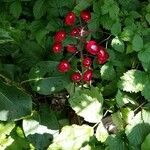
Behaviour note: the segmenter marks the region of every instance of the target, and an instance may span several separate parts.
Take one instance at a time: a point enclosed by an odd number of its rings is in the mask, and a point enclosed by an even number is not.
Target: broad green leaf
[[[116,22],[116,24],[115,22],[111,28],[111,32],[113,35],[117,35],[121,33],[121,23],[120,22]]]
[[[12,131],[15,126],[15,123],[13,122],[8,122],[10,123],[4,122],[0,122],[0,148],[1,150],[5,150],[7,147],[13,143],[14,139],[9,136],[11,131]]]
[[[39,19],[46,14],[46,11],[47,5],[45,0],[37,0],[34,5],[33,8],[33,13],[36,19]]]
[[[53,111],[49,110],[49,107],[45,105],[41,105],[40,108],[40,112],[34,112],[32,116],[27,118],[23,120],[23,128],[25,135],[28,139],[35,147],[37,149],[46,149],[49,145],[54,137],[58,134],[59,130],[59,127],[58,122],[55,115]]]
[[[69,102],[72,108],[77,114],[78,115],[82,117],[87,121],[90,122],[95,123],[100,121],[102,117],[102,110],[103,98],[101,94],[97,88],[93,88],[93,87],[89,90],[87,89],[76,91],[73,96],[69,98]]]
[[[53,61],[42,61],[44,62],[39,62],[36,66],[32,68],[29,74],[29,81],[31,84],[32,89],[37,92],[44,95],[48,95],[54,93],[52,92],[57,92],[62,90],[69,84],[70,80],[68,76],[68,75],[61,73],[58,72],[57,67],[57,66],[59,62]]]
[[[71,37],[67,37],[63,42],[63,46],[67,46],[68,44],[72,44],[76,45],[78,41],[77,40],[77,39]]]
[[[18,18],[20,15],[22,11],[21,1],[17,0],[13,2],[10,6],[10,12],[14,17]]]
[[[125,73],[124,74],[121,78],[121,81],[119,83],[119,88],[123,90],[123,91],[130,92],[134,92],[136,93],[142,91],[144,87],[145,82],[147,77],[145,73],[141,71],[133,69],[131,70],[130,70]]]
[[[78,15],[80,14],[80,12],[88,7],[92,4],[92,0],[80,0],[79,2],[75,7],[73,11]]]
[[[30,96],[23,91],[19,89],[14,86],[7,85],[1,82],[0,83],[0,120],[4,121],[11,120],[17,120],[22,118],[26,116],[31,114],[32,105],[32,101],[31,96]]]
[[[90,137],[92,137],[94,133],[93,128],[87,125],[77,126],[79,125],[74,125],[70,126],[67,126],[63,127],[60,134],[54,138],[53,143],[49,146],[48,150],[78,150],[82,147],[85,142],[89,142],[90,141]]]
[[[99,15],[92,13],[91,15],[91,19],[88,24],[88,29],[92,31],[95,31],[99,29],[100,23],[100,19]]]
[[[150,24],[150,13],[147,13],[145,16],[145,17],[149,24]]]
[[[130,103],[134,105],[135,105],[135,101],[130,97],[124,93],[119,90],[118,91],[116,97],[116,101],[118,106],[121,107],[122,107],[127,104]]]
[[[124,29],[122,33],[121,32],[120,38],[124,41],[131,41],[134,34],[134,31],[128,27],[124,28]]]
[[[109,13],[110,18],[114,20],[118,17],[119,13],[119,8],[117,4],[114,0],[104,0],[104,4],[101,9],[102,9],[102,14],[106,14]]]
[[[142,37],[138,34],[135,34],[134,38],[133,36],[132,46],[133,50],[138,51],[142,50],[143,46],[143,41]]]
[[[116,126],[119,131],[120,131],[124,130],[124,126],[125,126],[122,116],[121,112],[118,111],[118,112],[112,114],[111,117],[112,115],[112,120],[113,122]]]
[[[12,131],[10,135],[14,141],[13,142],[12,144],[8,146],[5,150],[14,150],[21,149],[19,150],[24,149],[30,149],[29,144],[29,143],[25,137],[23,132],[21,128],[19,127],[16,128]]]
[[[105,142],[109,135],[106,128],[104,126],[102,122],[100,122],[96,130],[96,135],[95,135],[98,141],[103,142]]]
[[[143,92],[141,92],[145,99],[148,99],[146,100],[150,101],[150,91],[149,93],[150,89],[150,80],[148,79],[145,84],[144,89],[141,91]]]
[[[114,37],[116,38],[112,39],[111,44],[114,49],[119,52],[123,53],[125,48],[124,42],[120,39],[118,37]]]
[[[149,52],[150,47],[150,43],[148,43],[144,45],[144,49],[138,53],[138,56],[139,60],[145,63],[150,63],[150,56],[149,58],[150,54],[150,50]]]
[[[107,138],[106,143],[108,145],[108,149],[111,150],[127,150],[127,145],[123,139],[123,136],[122,138],[123,135],[111,135]]]
[[[150,134],[148,134],[145,139],[143,143],[142,142],[141,150],[149,150],[150,146],[150,141],[149,143],[150,139]]]
[[[104,64],[101,68],[100,72],[101,74],[101,78],[105,80],[111,80],[115,78],[116,77],[116,73],[112,64],[108,62],[109,63]]]
[[[130,120],[129,124],[126,126],[126,130],[125,131],[130,144],[134,146],[140,146],[143,142],[145,138],[150,132],[150,112],[143,110],[141,111],[137,114],[136,114],[134,118]]]

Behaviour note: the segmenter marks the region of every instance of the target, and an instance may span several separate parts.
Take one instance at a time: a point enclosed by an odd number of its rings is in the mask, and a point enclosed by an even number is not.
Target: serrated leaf
[[[116,74],[116,73],[112,64],[111,63],[108,63],[104,64],[101,68],[100,72],[101,74],[101,78],[104,80],[111,80],[115,78]]]
[[[70,97],[69,102],[72,108],[77,114],[78,115],[82,117],[87,121],[90,122],[95,123],[100,121],[102,117],[102,110],[103,98],[101,94],[97,88],[91,88],[91,90],[86,89],[82,90],[76,91],[72,97]]]
[[[49,146],[48,150],[61,150],[59,149],[66,150],[78,150],[82,147],[84,143],[89,141],[90,139],[90,137],[92,137],[94,133],[93,128],[87,125],[77,126],[79,125],[73,125],[71,126],[67,126],[63,127],[60,134],[54,138],[53,143]]]
[[[107,139],[106,143],[108,146],[109,150],[127,150],[127,145],[123,139],[122,140],[122,135],[110,135]]]
[[[130,103],[135,105],[135,103],[133,99],[124,93],[119,90],[118,91],[116,97],[116,101],[118,106],[121,107],[122,107],[127,104]]]
[[[78,15],[80,14],[80,12],[88,7],[92,4],[92,0],[80,0],[79,2],[75,7],[73,11]]]
[[[150,141],[149,143],[150,139],[150,134],[148,134],[145,139],[141,146],[141,150],[149,150],[150,146]]]
[[[120,39],[117,37],[116,37],[113,39],[112,40],[111,44],[114,49],[119,52],[123,53],[125,48],[124,42]]]
[[[131,119],[129,123],[126,127],[126,130],[125,131],[130,144],[133,146],[140,146],[140,143],[141,145],[143,141],[150,131],[150,123],[149,125],[150,117],[150,112],[143,110],[141,111],[143,112],[140,112],[137,114],[136,115],[133,119]]]
[[[125,125],[122,117],[121,112],[118,111],[118,112],[112,114],[111,117],[112,115],[112,120],[113,122],[116,126],[119,131],[120,131],[124,130],[124,125]]]
[[[133,38],[132,42],[132,46],[133,50],[138,51],[142,50],[143,46],[143,40],[141,36],[139,34],[135,34],[135,36]]]
[[[116,36],[120,33],[121,33],[121,23],[120,22],[116,22],[116,24],[115,22],[111,28],[111,33]]]
[[[31,96],[30,96],[23,91],[22,91],[14,86],[7,85],[1,82],[0,83],[0,120],[4,121],[11,120],[17,120],[22,118],[26,116],[31,114],[32,105],[32,101]]]
[[[13,139],[9,136],[14,127],[15,127],[15,123],[13,122],[7,122],[9,123],[5,122],[0,122],[0,148],[1,150],[5,150],[9,145],[11,145],[14,140],[15,139]]]
[[[41,17],[45,15],[46,11],[46,9],[47,5],[45,0],[37,0],[34,5],[33,8],[33,12],[36,19],[40,19]]]
[[[150,13],[147,13],[145,16],[145,17],[149,24],[150,24]]]
[[[23,120],[23,128],[25,135],[28,139],[36,148],[37,149],[46,149],[49,145],[54,137],[58,134],[59,130],[59,127],[58,122],[54,113],[54,112],[49,109],[48,105],[43,104],[43,105],[40,106],[40,112],[34,112],[32,116],[27,118]]]
[[[150,89],[150,80],[147,80],[143,89],[142,92],[141,92],[145,99],[148,99],[146,100],[150,101],[150,91],[149,93]]]
[[[10,12],[14,17],[18,18],[20,15],[22,11],[22,9],[21,2],[18,0],[14,1],[10,6]]]
[[[125,73],[124,74],[121,78],[121,81],[119,83],[119,88],[123,90],[123,91],[130,92],[134,92],[136,93],[142,91],[144,87],[145,81],[147,77],[145,73],[141,71],[135,69],[131,69],[133,70],[130,70]]]
[[[105,142],[107,138],[109,135],[106,128],[104,126],[102,122],[100,122],[96,130],[96,135],[95,135],[98,141],[103,142]]]
[[[150,56],[149,58],[150,54],[150,50],[149,52],[150,47],[150,43],[144,45],[144,49],[138,53],[138,56],[139,60],[145,63],[150,63]]]
[[[35,66],[32,68],[29,74],[29,81],[31,84],[32,89],[37,92],[44,95],[48,95],[62,90],[69,84],[70,80],[70,79],[67,74],[59,73],[57,69],[57,66],[59,62],[53,61],[43,61],[41,62],[40,62]]]

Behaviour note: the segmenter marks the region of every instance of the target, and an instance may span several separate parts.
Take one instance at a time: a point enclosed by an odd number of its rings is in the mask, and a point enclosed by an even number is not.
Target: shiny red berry
[[[74,12],[71,12],[67,13],[67,14],[65,18],[65,24],[69,26],[70,26],[74,25],[76,18],[76,16]]]
[[[67,44],[66,50],[67,48],[67,52],[71,53],[75,53],[77,50],[77,49],[73,44],[69,44],[68,46]]]
[[[83,10],[80,14],[80,16],[82,19],[83,20],[86,22],[87,22],[91,19],[91,15],[90,11],[87,10]]]
[[[74,28],[73,28],[70,33],[71,36],[80,36],[80,31],[82,30],[78,27]]]
[[[83,74],[83,81],[87,82],[92,80],[92,76],[93,74],[92,70],[86,70]]]
[[[81,78],[81,74],[78,72],[76,72],[71,75],[71,80],[74,82],[80,82]]]
[[[87,67],[87,68],[91,66],[92,62],[91,58],[89,57],[87,57],[83,59],[82,63],[85,68]]]
[[[58,71],[62,73],[67,72],[69,71],[71,67],[70,66],[69,62],[66,60],[62,60],[58,65]]]
[[[97,59],[99,63],[99,64],[103,64],[106,63],[107,59],[108,61],[109,55],[105,48],[100,46],[99,47],[99,51],[97,55]]]
[[[52,51],[55,53],[61,53],[62,49],[62,44],[58,42],[57,42],[55,43],[54,43],[52,47]]]
[[[99,52],[99,45],[95,42],[97,41],[90,40],[92,41],[88,41],[86,45],[86,49],[90,54],[95,55]]]
[[[66,32],[63,30],[61,30],[57,32],[56,33],[54,38],[55,42],[62,42],[66,37]]]

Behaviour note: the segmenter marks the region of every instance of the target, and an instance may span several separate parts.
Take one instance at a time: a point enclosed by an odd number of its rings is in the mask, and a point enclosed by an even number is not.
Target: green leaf
[[[13,143],[6,148],[5,150],[13,150],[17,149],[15,150],[20,149],[20,150],[23,149],[30,149],[29,144],[29,143],[25,137],[24,138],[24,134],[21,128],[20,127],[16,127],[11,133],[10,135],[12,139],[14,139]]]
[[[145,99],[148,99],[146,100],[150,101],[150,91],[149,93],[150,89],[150,80],[148,79],[145,84],[144,88],[143,88],[142,92],[141,92]]]
[[[63,42],[63,46],[67,46],[68,44],[72,44],[76,45],[78,41],[77,40],[77,39],[71,37],[67,37]]]
[[[135,34],[134,38],[133,36],[132,46],[133,50],[138,51],[142,50],[143,46],[143,41],[142,37],[138,34]]]
[[[9,145],[11,145],[14,140],[15,139],[13,139],[9,136],[11,132],[15,126],[15,123],[13,122],[8,122],[10,123],[4,122],[0,122],[0,148],[1,150],[5,150]]]
[[[124,125],[125,125],[123,120],[121,112],[118,111],[118,112],[112,114],[111,117],[112,115],[112,120],[113,122],[116,126],[119,131],[120,131],[124,130]]]
[[[104,0],[104,4],[101,8],[102,12],[103,15],[109,13],[110,18],[114,20],[116,20],[117,16],[118,18],[119,12],[119,8],[117,4],[114,0]]]
[[[125,131],[130,144],[136,147],[136,146],[140,146],[144,140],[146,136],[150,133],[150,112],[143,110],[137,114],[136,115],[133,119],[131,119],[129,123],[126,127],[126,130]]]
[[[59,62],[53,61],[41,61],[43,62],[39,62],[36,66],[32,68],[29,74],[29,81],[31,84],[32,89],[37,92],[44,95],[48,95],[62,90],[70,83],[70,79],[67,74],[59,73],[57,69],[57,66]]]
[[[150,43],[148,43],[144,45],[144,49],[138,53],[138,56],[139,60],[145,63],[150,63],[150,56],[149,58],[150,54],[150,50],[149,52],[150,47]]]
[[[76,91],[72,97],[70,97],[69,102],[72,108],[77,114],[78,115],[82,117],[87,121],[90,122],[95,123],[100,121],[102,117],[102,110],[103,98],[101,94],[97,88],[93,88],[92,86],[91,90],[86,89],[82,90]]]
[[[79,125],[74,125],[70,126],[67,126],[63,127],[60,134],[54,138],[53,143],[49,146],[48,150],[78,150],[82,147],[85,142],[89,142],[90,141],[90,137],[92,137],[94,133],[93,128],[87,125],[77,126]]]
[[[109,63],[104,64],[101,68],[100,72],[101,74],[101,78],[104,80],[111,80],[115,78],[116,77],[116,73],[112,64],[108,62]]]
[[[150,26],[150,13],[147,13],[145,16],[146,19]]]
[[[4,121],[11,120],[17,120],[22,118],[26,116],[31,114],[32,105],[32,101],[31,96],[30,96],[23,91],[19,89],[14,86],[7,85],[1,82],[0,83],[0,120]]]
[[[91,15],[91,19],[88,24],[88,29],[93,31],[94,29],[94,31],[99,29],[100,23],[100,19],[99,15],[92,13]]]
[[[108,146],[109,150],[127,150],[127,146],[125,142],[122,138],[123,138],[122,135],[110,135],[107,139],[106,143]]]
[[[145,139],[143,143],[142,142],[141,150],[149,150],[150,146],[150,141],[149,143],[150,139],[150,134],[148,134]]]
[[[18,0],[14,1],[10,6],[10,12],[15,18],[19,18],[20,14],[21,14],[22,10],[21,2]]]
[[[121,23],[120,22],[116,22],[116,24],[115,22],[111,28],[111,33],[116,36],[121,33]]]
[[[104,126],[102,122],[100,122],[96,130],[96,135],[95,135],[98,141],[103,142],[105,142],[109,135],[106,128]]]
[[[36,19],[39,19],[46,14],[46,11],[47,5],[45,0],[37,0],[34,5],[33,8],[33,13]]]
[[[119,52],[123,53],[125,48],[124,42],[120,39],[117,37],[116,37],[113,39],[112,40],[111,44],[114,49]]]
[[[34,112],[32,116],[23,120],[23,128],[25,135],[28,139],[35,147],[37,149],[46,149],[50,144],[53,138],[57,135],[59,131],[59,127],[58,122],[55,115],[53,111],[49,110],[49,109],[48,105],[44,105],[44,104],[40,106],[40,113]]]
[[[79,2],[75,7],[73,11],[78,15],[80,14],[80,12],[88,7],[92,4],[92,0],[80,0]]]
[[[122,107],[127,104],[130,103],[134,105],[135,105],[135,101],[130,97],[124,93],[119,90],[118,91],[116,97],[116,101],[118,106],[121,107]]]
[[[133,70],[130,70],[125,73],[124,74],[121,78],[121,81],[120,81],[118,86],[120,86],[118,87],[124,91],[129,92],[134,92],[136,93],[142,91],[144,87],[145,81],[147,77],[145,73],[141,71],[135,69],[131,69]]]

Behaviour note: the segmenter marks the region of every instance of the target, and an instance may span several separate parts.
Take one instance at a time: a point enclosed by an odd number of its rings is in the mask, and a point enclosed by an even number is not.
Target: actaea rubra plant
[[[85,10],[81,11],[79,16],[78,18],[74,12],[68,12],[65,17],[64,20],[65,25],[70,28],[70,32],[65,31],[65,29],[61,29],[55,33],[54,39],[54,43],[52,49],[53,53],[60,53],[64,50],[66,50],[66,53],[69,53],[73,55],[69,60],[64,59],[60,61],[57,68],[60,73],[65,73],[71,70],[72,69],[71,65],[71,61],[75,56],[76,58],[76,54],[80,54],[77,56],[80,57],[80,68],[82,68],[77,71],[73,71],[70,78],[72,82],[77,83],[83,84],[84,83],[89,83],[92,81],[93,73],[93,60],[96,59],[97,63],[101,65],[105,64],[109,58],[109,54],[104,46],[99,44],[99,42],[94,39],[86,40],[86,39],[90,32],[85,27],[87,23],[91,20],[91,12],[89,10]],[[63,46],[63,42],[66,38],[68,36],[75,38],[80,41],[76,45],[72,44],[71,43],[64,47]],[[80,24],[77,23],[80,22]]]

